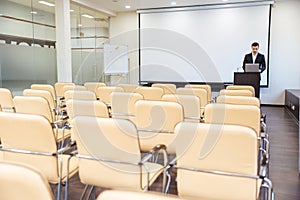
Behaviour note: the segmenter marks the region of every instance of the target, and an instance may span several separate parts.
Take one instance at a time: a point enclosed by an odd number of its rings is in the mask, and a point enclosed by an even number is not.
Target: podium
[[[234,72],[234,85],[249,85],[254,87],[255,93],[255,95],[258,99],[260,95],[260,73],[258,72]]]

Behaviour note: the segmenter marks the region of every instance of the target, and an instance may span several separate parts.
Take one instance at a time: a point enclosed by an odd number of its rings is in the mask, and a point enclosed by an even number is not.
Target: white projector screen
[[[155,10],[155,12],[140,12],[140,82],[200,82],[233,83],[233,72],[242,71],[242,66],[244,55],[251,52],[251,44],[255,41],[259,42],[260,46],[259,52],[265,55],[266,63],[268,59],[269,17],[270,5],[260,5],[255,6],[224,8],[204,9],[197,10],[164,12]],[[261,85],[268,85],[268,62],[267,69],[261,74]]]

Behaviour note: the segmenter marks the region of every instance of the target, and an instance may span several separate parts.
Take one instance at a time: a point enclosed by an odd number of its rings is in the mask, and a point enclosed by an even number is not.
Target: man
[[[255,42],[251,45],[252,52],[248,54],[245,55],[243,63],[243,69],[245,72],[245,64],[249,63],[254,64],[256,63],[259,64],[260,73],[261,73],[266,69],[266,65],[265,58],[263,54],[258,53],[259,47],[259,43]]]

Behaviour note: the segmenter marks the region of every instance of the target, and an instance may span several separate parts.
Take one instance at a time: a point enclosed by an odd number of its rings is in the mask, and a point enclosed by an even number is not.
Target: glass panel
[[[30,87],[31,83],[45,83],[54,84],[57,80],[55,39],[55,8],[40,4],[35,0],[1,0],[0,3],[0,87],[5,87],[11,89],[13,93],[21,95],[23,90]],[[49,0],[48,2],[54,2],[53,0]]]
[[[77,84],[83,84],[89,81],[104,81],[102,74],[103,74],[103,44],[108,38],[108,17],[99,12],[92,10],[86,8],[75,4],[71,4],[71,33],[72,55],[72,63],[73,81]]]

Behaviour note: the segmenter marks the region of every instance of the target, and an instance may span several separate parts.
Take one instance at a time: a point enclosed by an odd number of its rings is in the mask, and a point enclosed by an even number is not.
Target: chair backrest
[[[108,112],[107,107],[104,103],[96,100],[92,101],[88,101],[71,99],[66,102],[68,116],[69,116],[70,121],[77,116],[89,116],[100,117],[104,117],[108,118],[109,116]]]
[[[258,186],[258,182],[257,178],[237,177],[214,173],[215,171],[242,175],[257,176],[258,157],[257,150],[258,146],[256,134],[252,129],[245,127],[233,125],[222,125],[184,122],[177,125],[175,131],[177,134],[177,139],[179,148],[176,149],[177,158],[177,166],[192,169],[206,170],[211,172],[195,171],[177,168],[177,182],[178,194],[181,198],[192,199],[221,199],[228,200],[251,199],[257,199],[259,193]],[[180,141],[187,141],[186,137],[190,139],[185,146],[180,145]]]
[[[96,91],[98,87],[102,87],[106,86],[106,84],[102,82],[86,82],[85,84],[84,82],[84,87],[85,85],[86,89],[95,93],[96,93]]]
[[[118,88],[119,87],[123,88],[124,92],[134,92],[137,87],[139,87],[139,85],[131,84],[118,84]]]
[[[50,92],[45,90],[38,90],[30,89],[26,89],[23,91],[23,95],[25,96],[29,96],[42,97],[46,99],[47,100],[52,111],[54,111],[56,108],[55,100],[53,98]]]
[[[188,84],[184,86],[187,88],[196,88],[205,89],[207,92],[207,97],[208,101],[211,101],[211,87],[210,85],[202,84]]]
[[[214,104],[210,104],[205,107],[205,118],[204,116],[205,123],[220,124],[225,124],[238,125],[245,126],[251,128],[256,132],[258,137],[260,137],[260,109],[256,106],[241,105],[221,104],[216,103]]]
[[[96,96],[103,102],[107,104],[111,104],[111,93],[114,92],[123,92],[123,88],[119,87],[109,86],[105,86],[107,87],[98,87],[97,89]]]
[[[216,103],[234,104],[237,105],[249,105],[256,106],[260,108],[260,103],[259,99],[255,97],[239,96],[230,96],[220,95],[222,96],[218,96],[216,100]]]
[[[156,192],[137,192],[129,191],[111,190],[107,190],[103,192],[97,197],[97,200],[117,200],[115,199],[122,200],[176,200],[180,199],[176,196],[172,195],[164,195],[160,193]]]
[[[164,94],[162,98],[163,101],[167,101],[176,102],[182,105],[183,107],[185,121],[189,121],[200,122],[201,113],[200,112],[200,100],[197,96],[191,95],[183,95],[175,94],[177,95],[171,94]]]
[[[42,173],[30,166],[12,162],[0,162],[0,199],[7,200],[12,199],[35,200],[42,200],[40,199],[49,200],[55,200],[50,186],[47,180]]]
[[[49,84],[32,84],[30,88],[36,90],[45,90],[50,92],[54,100],[56,99],[56,97],[55,90],[53,86]]]
[[[87,91],[87,88],[85,86],[77,85],[67,85],[63,87],[63,89],[64,95],[66,91],[71,91],[69,90],[74,91]]]
[[[164,94],[175,94],[176,92],[176,85],[174,84],[165,84],[155,83],[150,87],[155,87],[162,88],[164,92]]]
[[[249,90],[252,94],[252,96],[255,96],[255,90],[253,86],[247,85],[228,85],[226,88],[226,90]]]
[[[13,96],[10,90],[5,88],[0,88],[0,104],[2,108],[2,111],[5,112],[12,112],[16,111],[14,109],[13,99]]]
[[[72,121],[72,131],[76,139],[78,154],[110,160],[134,163],[139,163],[141,159],[141,156],[137,132],[133,123],[128,120],[107,118],[101,118],[82,116],[77,116]],[[94,160],[80,159],[79,164],[79,176],[82,183],[92,185],[109,188],[124,188],[133,190],[140,190],[140,178],[139,174],[141,169],[140,166],[135,166],[123,164],[104,162]],[[95,173],[100,171],[102,173]]]
[[[220,95],[233,96],[244,96],[253,97],[253,93],[251,91],[247,90],[233,90],[221,89],[219,95],[222,96]]]
[[[129,119],[129,118],[134,116],[135,114],[135,103],[138,101],[143,99],[143,97],[142,95],[138,93],[122,92],[112,92],[111,95],[111,113],[113,118],[124,118]]]
[[[96,100],[97,98],[96,99],[96,94],[94,92],[87,90],[68,90],[64,93],[65,99],[66,101],[70,99],[83,100]]]
[[[148,100],[153,100],[158,101],[156,100],[161,100],[162,96],[163,96],[164,92],[162,88],[154,87],[148,87],[140,86],[135,89],[135,93],[138,93],[142,95],[143,97],[143,99]]]
[[[34,114],[43,116],[51,122],[54,122],[55,120],[55,116],[53,112],[51,112],[51,109],[47,100],[42,97],[28,96],[15,96],[13,100],[15,105],[16,113],[30,114]]]
[[[56,141],[54,136],[52,127],[48,120],[44,117],[39,115],[24,114],[14,113],[8,113],[0,112],[0,136],[2,145],[4,149],[6,148],[30,151],[39,152],[52,153],[57,153]],[[9,161],[14,161],[28,164],[33,166],[41,171],[47,178],[50,183],[58,183],[58,162],[56,156],[47,156],[27,154],[7,152],[3,151],[3,159]]]
[[[55,88],[57,98],[65,97],[64,96],[64,92],[63,87],[68,85],[70,86],[74,86],[75,84],[76,83],[64,82],[56,82],[54,86]]]

